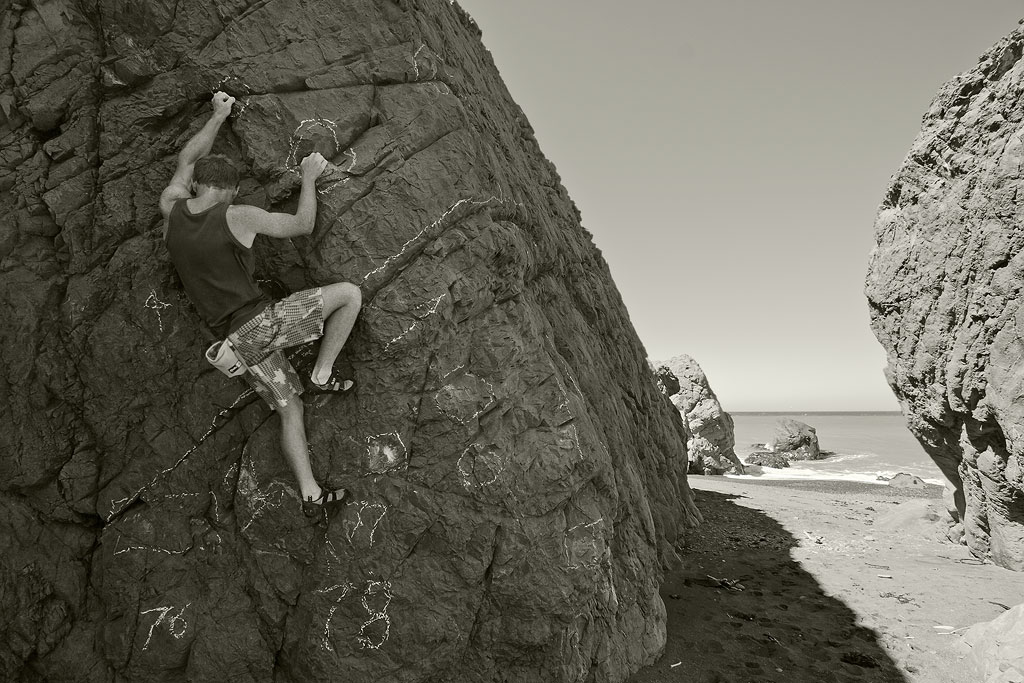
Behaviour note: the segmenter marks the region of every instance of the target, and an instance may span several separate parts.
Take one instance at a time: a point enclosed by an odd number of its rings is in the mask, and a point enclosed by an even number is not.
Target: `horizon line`
[[[886,414],[903,415],[902,411],[898,410],[862,409],[851,409],[847,410],[725,410],[731,414],[831,414],[849,414],[853,413],[864,414]]]

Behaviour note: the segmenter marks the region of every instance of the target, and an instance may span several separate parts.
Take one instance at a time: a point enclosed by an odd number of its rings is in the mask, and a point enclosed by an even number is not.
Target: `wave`
[[[858,460],[875,457],[881,457],[873,453],[852,453],[850,454],[836,454],[828,455],[824,460],[815,462],[824,462],[833,463],[846,462],[852,460]]]

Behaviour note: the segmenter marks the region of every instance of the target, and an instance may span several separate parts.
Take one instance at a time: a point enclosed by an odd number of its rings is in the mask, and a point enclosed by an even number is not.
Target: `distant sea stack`
[[[943,86],[924,117],[922,129],[900,169],[895,173],[880,206],[866,284],[872,329],[888,354],[887,376],[913,432],[956,489],[953,500],[964,525],[966,543],[976,555],[1015,570],[1024,570],[1024,391],[1024,228],[1024,149],[1021,99],[1024,94],[1024,33],[1019,27],[980,58],[978,65]]]
[[[733,467],[742,472],[743,466],[734,450],[735,443],[733,419],[721,406],[703,371],[695,360],[687,355],[678,355],[666,361],[659,361],[652,364],[665,392],[683,416],[688,432],[688,455],[690,464],[689,473],[708,474],[721,474]]]
[[[823,458],[815,428],[803,422],[789,418],[784,418],[777,421],[772,439],[767,445],[768,451],[783,454],[790,460],[815,460]]]
[[[790,466],[790,462],[796,460],[818,460],[826,456],[820,449],[815,428],[803,422],[789,418],[782,418],[777,421],[771,440],[765,444],[757,444],[758,448],[762,445],[765,450],[756,451],[746,456],[745,460],[746,464],[776,468],[785,468]]]

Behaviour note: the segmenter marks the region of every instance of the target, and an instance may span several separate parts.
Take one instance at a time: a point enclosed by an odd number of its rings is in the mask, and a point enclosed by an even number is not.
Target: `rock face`
[[[789,460],[814,460],[822,457],[815,428],[800,421],[788,418],[778,419],[771,441],[766,445],[770,451],[784,455]]]
[[[694,359],[686,355],[678,355],[666,361],[653,364],[665,391],[682,414],[690,435],[688,446],[691,473],[710,474],[721,474],[731,468],[737,468],[742,473],[743,466],[734,451],[735,443],[733,419],[721,406],[703,371]]]
[[[685,523],[699,520],[687,485],[684,425],[659,392],[606,264],[481,43],[478,27],[457,5],[444,1],[194,0],[43,0],[0,4],[0,216],[0,386],[3,432],[0,438],[0,680],[150,681],[395,680],[619,681],[658,655],[665,641],[665,611],[658,592],[662,567],[678,561],[673,546]],[[319,187],[320,211],[313,236],[258,246],[259,274],[286,291],[345,279],[362,287],[364,309],[339,363],[357,379],[357,392],[306,408],[314,472],[325,484],[350,486],[354,499],[319,522],[306,519],[278,445],[278,419],[237,380],[226,380],[201,358],[206,341],[163,250],[157,201],[183,144],[206,120],[215,88],[237,96],[236,110],[214,147],[247,169],[239,201],[291,212],[296,204],[299,158],[316,149],[333,162]],[[293,354],[299,366],[313,353],[307,346]]]
[[[1024,639],[1024,604],[1020,604],[1005,612],[991,621],[975,624],[965,631],[960,642],[956,644],[956,648],[973,666],[977,681],[988,683],[1018,683],[1024,680],[1024,648],[1020,647]]]
[[[872,329],[888,354],[887,378],[902,406],[908,425],[955,488],[955,503],[971,551],[1010,569],[1024,570],[1024,379],[1024,311],[1020,292],[1024,286],[1024,193],[1020,193],[1023,109],[1018,105],[1024,92],[1024,32],[1019,28],[984,54],[977,66],[944,85],[924,117],[921,131],[886,192],[875,224],[876,242],[870,260],[866,286]]]
[[[942,501],[947,515],[945,520],[947,525],[946,538],[953,543],[964,544],[964,530],[963,519],[957,506],[957,501],[959,492],[951,483],[947,482],[943,489]]]

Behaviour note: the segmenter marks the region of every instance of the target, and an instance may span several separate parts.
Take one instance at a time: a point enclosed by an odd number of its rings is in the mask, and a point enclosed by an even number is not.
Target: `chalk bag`
[[[248,371],[248,367],[245,363],[236,353],[233,346],[229,340],[215,342],[205,352],[206,360],[228,377],[236,377],[241,375]]]

